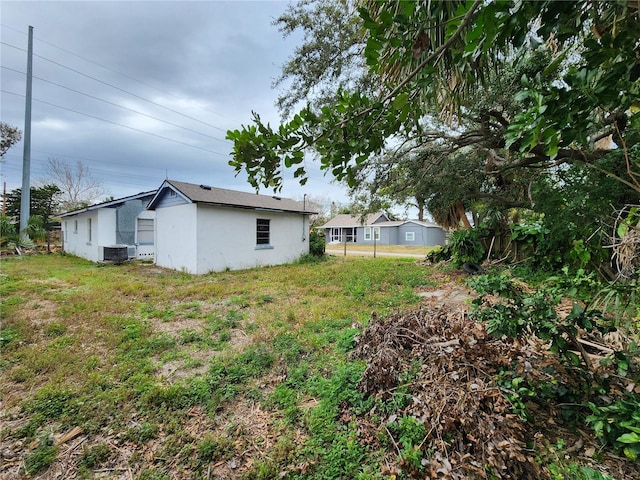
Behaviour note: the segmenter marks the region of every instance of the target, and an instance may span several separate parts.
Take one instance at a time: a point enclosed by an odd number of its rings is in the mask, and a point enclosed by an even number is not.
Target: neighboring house
[[[150,191],[127,197],[98,204],[79,210],[60,215],[62,228],[62,239],[64,251],[93,261],[101,261],[105,259],[104,253],[106,248],[111,250],[115,247],[127,247],[127,257],[142,258],[153,258],[155,250],[154,243],[154,213],[145,211],[145,207],[157,191]]]
[[[260,195],[169,180],[165,180],[149,204],[147,209],[155,212],[156,226],[156,252],[155,261],[157,265],[196,274],[203,274],[216,271],[240,269],[289,263],[309,252],[309,215],[316,212],[307,211],[305,203],[274,196]]]
[[[433,246],[445,244],[445,231],[440,227],[432,223],[416,220],[390,221],[384,213],[367,214],[364,218],[347,214],[338,215],[321,227],[325,232],[326,243],[351,243],[389,245],[402,245]]]

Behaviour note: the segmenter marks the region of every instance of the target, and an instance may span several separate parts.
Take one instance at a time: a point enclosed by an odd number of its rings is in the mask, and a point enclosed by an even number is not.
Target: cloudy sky
[[[53,158],[72,164],[81,161],[115,198],[157,188],[164,178],[253,192],[243,173],[236,177],[228,163],[232,143],[224,139],[227,130],[249,123],[252,109],[274,125],[280,121],[274,103],[278,93],[270,87],[287,58],[292,55],[300,36],[284,38],[271,22],[286,10],[287,2],[265,1],[208,1],[186,2],[128,1],[41,2],[1,0],[0,4],[1,42],[1,120],[24,129],[28,26],[33,26],[34,39],[31,162],[32,184],[47,177],[47,160]],[[288,178],[280,195],[301,199],[305,193],[318,199],[347,203],[346,189],[332,182],[311,162],[306,163],[313,175],[305,187]],[[21,187],[23,145],[21,141],[3,157],[2,178],[9,190]]]

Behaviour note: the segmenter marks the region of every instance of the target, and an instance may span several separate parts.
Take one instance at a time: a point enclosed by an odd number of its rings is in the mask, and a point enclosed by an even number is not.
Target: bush
[[[455,266],[459,267],[466,263],[481,263],[486,252],[480,240],[480,231],[476,228],[467,230],[460,230],[453,232],[447,246],[450,252],[452,260]]]
[[[309,251],[312,256],[322,257],[325,253],[326,242],[324,236],[316,230],[312,230],[310,235],[309,244]]]

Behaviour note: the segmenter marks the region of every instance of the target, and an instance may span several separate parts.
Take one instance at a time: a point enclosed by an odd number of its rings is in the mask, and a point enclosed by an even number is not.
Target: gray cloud
[[[4,1],[0,4],[2,28],[2,95],[0,102],[2,120],[23,128],[27,35],[28,25],[34,26],[34,76],[32,129],[32,178],[43,178],[46,160],[53,157],[72,162],[81,160],[115,197],[156,188],[167,174],[177,180],[199,182],[247,191],[251,189],[243,175],[236,177],[228,163],[231,144],[224,140],[225,131],[249,123],[252,110],[258,111],[265,120],[277,125],[279,119],[273,104],[278,93],[270,89],[272,81],[279,73],[279,67],[296,47],[296,38],[283,39],[271,22],[286,9],[286,2],[265,1],[205,2],[40,2]],[[282,195],[333,196],[338,203],[346,200],[344,189],[333,184],[314,167],[314,176],[306,188],[299,187],[293,179],[287,179]],[[20,187],[22,147],[20,143],[10,151],[2,165],[2,179],[9,189]]]

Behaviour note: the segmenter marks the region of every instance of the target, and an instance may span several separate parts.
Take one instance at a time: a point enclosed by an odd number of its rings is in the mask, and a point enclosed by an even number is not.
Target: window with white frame
[[[92,219],[90,218],[88,218],[87,232],[88,236],[88,242],[91,242],[92,240]]]
[[[137,227],[137,243],[141,245],[154,245],[154,219],[148,219],[138,218]]]
[[[364,232],[364,240],[367,241],[371,241],[372,239],[372,233],[373,231],[373,236],[376,241],[380,241],[380,227],[365,227]]]
[[[270,219],[256,219],[256,245],[270,245]]]
[[[405,241],[410,242],[414,242],[415,240],[415,232],[406,232],[405,235]]]
[[[74,220],[74,234],[77,234],[78,232],[78,220],[76,220],[78,219]]]

